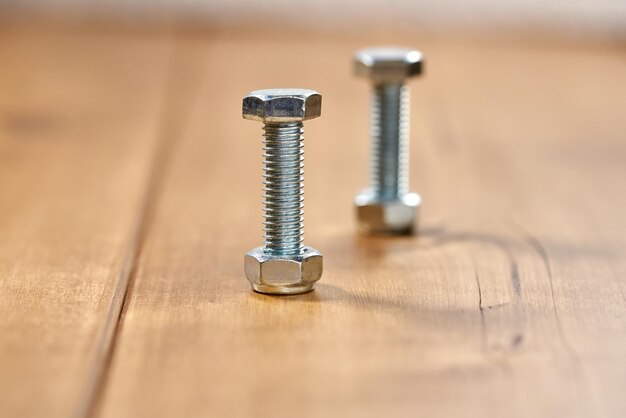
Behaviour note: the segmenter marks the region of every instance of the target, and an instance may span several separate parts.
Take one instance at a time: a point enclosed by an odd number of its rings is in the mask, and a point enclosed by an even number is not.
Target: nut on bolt
[[[355,203],[359,227],[364,233],[405,234],[413,232],[418,219],[418,211],[421,201],[419,195],[408,192],[409,147],[410,91],[405,83],[407,79],[421,74],[423,69],[422,54],[418,51],[400,48],[372,48],[359,51],[354,58],[354,74],[369,79],[373,88],[371,107],[370,132],[371,151],[370,172],[370,185],[366,190],[356,196]]]
[[[305,247],[301,254],[286,256],[271,255],[266,253],[262,247],[258,247],[247,253],[244,262],[244,268],[246,276],[255,291],[270,294],[295,294],[307,292],[313,289],[314,283],[320,279],[323,271],[323,257],[321,253],[311,247]]]
[[[321,96],[313,90],[299,89],[272,89],[253,91],[243,98],[242,118],[264,122],[264,182],[264,246],[256,248],[247,253],[244,260],[244,268],[246,276],[255,291],[270,294],[296,294],[312,290],[315,282],[321,278],[323,267],[323,257],[317,250],[303,245],[303,121],[321,116]]]

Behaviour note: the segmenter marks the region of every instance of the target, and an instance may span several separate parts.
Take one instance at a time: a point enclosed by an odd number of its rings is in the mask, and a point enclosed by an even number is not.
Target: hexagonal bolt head
[[[357,52],[354,58],[354,71],[356,75],[370,79],[375,83],[386,83],[401,82],[408,78],[422,74],[423,62],[422,55],[419,51],[401,48],[388,48],[382,47],[364,49]]]
[[[305,247],[302,255],[292,256],[269,255],[264,253],[263,248],[259,247],[246,254],[244,263],[245,273],[255,291],[268,294],[295,294],[307,292],[313,289],[314,283],[320,279],[323,271],[323,257],[320,252],[309,247]]]
[[[269,89],[253,91],[243,98],[242,118],[269,123],[297,122],[315,118],[321,116],[321,95],[312,90],[304,89]]]
[[[355,202],[359,227],[364,233],[371,234],[390,234],[395,235],[408,234],[412,233],[416,225],[418,218],[418,213],[421,200],[420,196],[414,193],[408,193],[400,199],[392,201],[382,201],[377,199],[371,194],[366,191],[356,196]]]

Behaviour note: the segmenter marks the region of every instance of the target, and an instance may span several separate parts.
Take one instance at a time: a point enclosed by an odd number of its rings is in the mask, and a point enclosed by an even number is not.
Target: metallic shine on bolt
[[[244,260],[244,268],[246,276],[255,291],[268,294],[295,294],[307,292],[313,289],[314,283],[321,278],[323,267],[323,257],[317,250],[303,245],[303,121],[319,117],[321,113],[321,95],[312,90],[300,89],[272,89],[253,91],[243,98],[242,118],[264,122],[264,218],[265,243],[263,247],[256,248],[247,253]]]
[[[355,197],[358,223],[361,231],[371,234],[408,234],[415,231],[421,199],[418,194],[408,192],[410,92],[405,82],[408,78],[422,74],[423,67],[422,53],[414,50],[398,48],[372,48],[359,51],[354,58],[354,71],[357,76],[368,78],[373,86],[370,127],[371,152],[370,173],[370,187]]]

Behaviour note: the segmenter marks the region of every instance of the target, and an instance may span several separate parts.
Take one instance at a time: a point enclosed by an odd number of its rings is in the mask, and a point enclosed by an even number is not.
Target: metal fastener
[[[355,201],[359,226],[362,231],[368,233],[406,234],[411,232],[415,229],[421,198],[415,193],[408,193],[410,90],[405,83],[408,78],[421,74],[423,65],[422,54],[415,50],[396,48],[372,48],[358,51],[354,59],[355,74],[369,79],[373,86],[370,127],[371,147],[370,182],[369,188],[356,196]]]
[[[271,294],[296,294],[312,290],[315,282],[320,279],[323,268],[323,257],[317,250],[303,245],[303,173],[304,161],[303,138],[303,121],[319,117],[321,113],[321,95],[312,90],[300,89],[271,89],[254,91],[243,98],[242,116],[247,119],[264,122],[264,189],[264,246],[256,248],[246,254],[244,262],[245,274],[256,292]]]

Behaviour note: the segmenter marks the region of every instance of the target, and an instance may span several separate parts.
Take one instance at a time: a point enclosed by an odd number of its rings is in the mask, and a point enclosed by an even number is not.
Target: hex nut
[[[370,48],[358,51],[354,57],[354,69],[355,75],[370,79],[375,83],[401,82],[405,79],[422,74],[423,68],[423,59],[422,55],[419,51],[402,48],[382,48]]]
[[[303,89],[269,89],[254,91],[245,96],[243,100],[242,113],[242,118],[270,123],[297,122],[315,118],[321,116],[321,95],[313,90]]]
[[[264,252],[262,247],[258,247],[246,254],[244,262],[245,273],[254,290],[261,293],[274,294],[295,294],[307,292],[313,289],[314,283],[320,279],[323,271],[323,257],[321,253],[311,247],[305,247],[302,255],[292,256],[269,255]]]
[[[381,201],[374,198],[371,193],[365,192],[358,195],[355,200],[355,204],[357,212],[357,218],[360,230],[368,234],[391,234],[395,235],[408,234],[412,233],[415,229],[418,218],[418,213],[421,202],[420,196],[414,193],[408,193],[400,199],[389,201]]]

